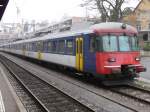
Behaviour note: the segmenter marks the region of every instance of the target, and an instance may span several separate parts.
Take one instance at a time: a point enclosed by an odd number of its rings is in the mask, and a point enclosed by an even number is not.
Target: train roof
[[[137,29],[134,27],[130,25],[124,23],[114,22],[105,22],[107,23],[102,23],[93,25],[89,28],[94,29],[104,29],[102,30],[109,29],[123,29],[124,26],[126,30],[132,31],[137,33]]]
[[[70,37],[73,36],[79,36],[77,35],[85,34],[94,33],[94,30],[99,29],[121,29],[123,25],[125,25],[127,30],[130,30],[134,32],[137,32],[137,30],[133,27],[129,25],[123,24],[125,23],[111,22],[107,22],[105,23],[101,23],[93,25],[86,29],[82,30],[70,31],[55,33],[49,33],[46,35],[42,37],[39,37],[28,39],[18,41],[7,44],[7,45],[12,44],[18,44],[26,42],[40,41],[43,40],[58,38],[70,36]]]
[[[63,33],[64,32],[60,33],[56,33],[50,34],[50,33],[46,35],[42,36],[44,37],[39,37],[28,39],[18,41],[11,43],[14,44],[18,44],[23,42],[27,42],[40,41],[50,39],[59,38],[63,37],[67,37],[71,36],[69,37],[74,36],[79,36],[77,35],[92,33],[92,31],[88,30],[83,30],[85,31],[81,30],[83,31],[71,31],[70,33],[70,31]]]

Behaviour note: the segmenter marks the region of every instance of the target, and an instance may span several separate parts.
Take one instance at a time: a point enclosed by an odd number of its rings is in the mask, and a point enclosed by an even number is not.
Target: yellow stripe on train
[[[41,52],[37,52],[37,59],[41,60],[42,58],[42,53]]]

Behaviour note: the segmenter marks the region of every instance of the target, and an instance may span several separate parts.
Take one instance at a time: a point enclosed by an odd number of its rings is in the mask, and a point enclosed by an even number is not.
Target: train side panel
[[[90,34],[86,34],[85,36],[84,34],[84,71],[95,74],[96,72],[96,55],[94,51],[95,50],[90,48],[92,44],[92,40],[93,42],[92,38],[94,37],[90,37]]]

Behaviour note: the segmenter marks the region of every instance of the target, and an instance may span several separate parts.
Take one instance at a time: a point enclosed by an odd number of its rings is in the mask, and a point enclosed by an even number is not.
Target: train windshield
[[[118,40],[119,38],[119,51],[131,51],[130,47],[130,43],[129,38],[128,36],[119,36]]]
[[[137,37],[131,37],[131,47],[132,51],[136,51],[139,50],[138,41]]]
[[[115,36],[103,36],[102,39],[103,43],[102,41],[103,45],[103,51],[118,51],[117,42],[117,37]]]
[[[107,35],[103,36],[101,37],[103,38],[97,37],[96,42],[97,50],[99,51],[103,50],[102,51],[106,52],[121,51],[138,51],[138,43],[137,38],[133,36],[134,37],[124,36],[120,36],[110,35]],[[102,41],[102,45],[101,43]]]

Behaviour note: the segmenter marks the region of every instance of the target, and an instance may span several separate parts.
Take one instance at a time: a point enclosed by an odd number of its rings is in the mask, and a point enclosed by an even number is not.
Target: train
[[[35,59],[39,61],[44,61],[61,66],[69,68],[74,70],[78,73],[89,74],[93,76],[101,79],[101,81],[105,81],[109,82],[113,81],[132,80],[136,77],[138,77],[140,72],[146,71],[146,68],[140,64],[140,53],[138,45],[138,37],[137,39],[138,34],[137,30],[133,26],[122,23],[116,22],[104,22],[106,23],[101,23],[93,25],[87,28],[82,30],[61,32],[57,33],[48,33],[41,37],[32,38],[18,41],[5,44],[0,46],[0,50],[3,51],[19,55],[24,57],[28,57],[32,59]]]

